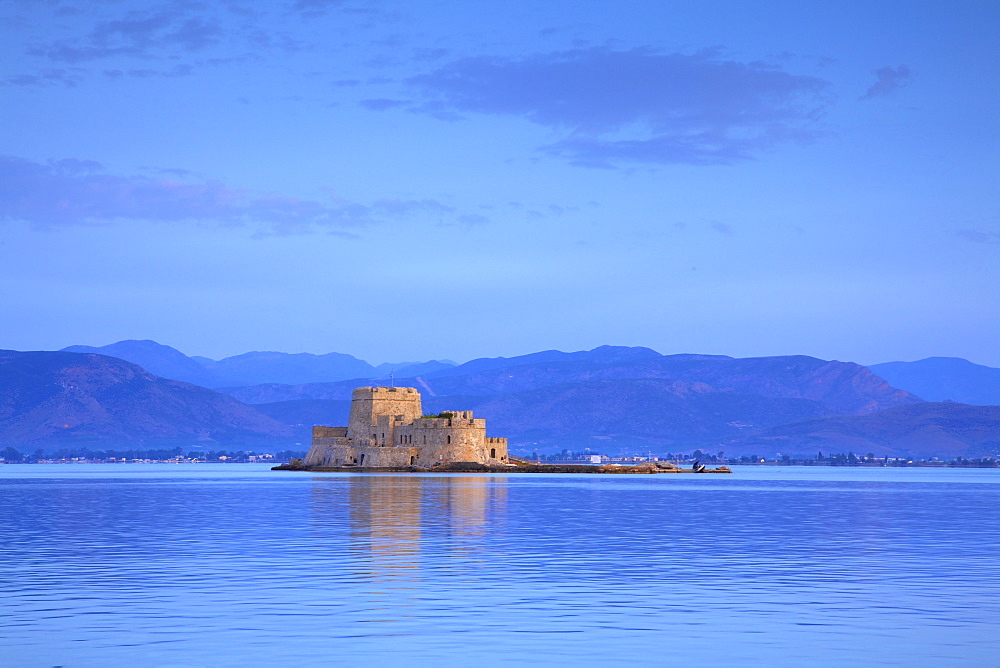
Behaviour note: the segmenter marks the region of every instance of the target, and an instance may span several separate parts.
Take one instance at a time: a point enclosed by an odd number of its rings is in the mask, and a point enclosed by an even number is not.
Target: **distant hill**
[[[790,399],[806,399],[817,402],[826,413],[863,413],[919,401],[917,397],[893,387],[864,367],[852,363],[832,362],[801,356],[734,359],[722,356],[680,355],[663,356],[645,348],[614,348],[606,347],[575,353],[559,353],[555,351],[509,359],[477,360],[445,370],[409,379],[397,377],[397,384],[407,383],[419,388],[425,398],[439,396],[490,396],[522,393],[557,385],[607,380],[662,379],[706,384],[713,392]],[[349,400],[356,382],[346,382],[293,385],[275,384],[229,388],[223,390],[244,402],[254,404],[303,399]],[[511,361],[510,366],[499,366],[501,360]]]
[[[149,340],[125,340],[99,347],[76,345],[64,348],[61,352],[92,353],[113,357],[133,363],[158,376],[206,387],[216,387],[218,379],[197,360],[187,356],[172,347]]]
[[[311,438],[312,426],[317,425],[340,426],[347,426],[351,400],[316,400],[308,399],[259,404],[252,406],[257,410],[290,427],[295,434],[296,440],[302,443],[308,443]]]
[[[600,355],[528,364],[521,362],[509,367],[486,367],[470,363],[420,378],[417,382],[422,389],[434,395],[490,395],[522,392],[564,383],[598,380],[665,379],[706,384],[717,392],[777,398],[808,399],[823,404],[829,413],[866,413],[901,404],[917,402],[918,398],[893,387],[867,369],[856,364],[822,360],[805,356],[786,356],[737,359],[723,356],[675,355],[662,356],[640,347],[635,354]],[[599,353],[607,348],[587,352]]]
[[[744,431],[827,414],[827,407],[813,400],[768,397],[720,392],[705,384],[665,379],[623,379],[619,380],[595,380],[555,385],[516,393],[488,396],[434,397],[424,401],[428,409],[436,411],[454,408],[471,408],[478,416],[488,418],[489,433],[508,437],[514,445],[522,448],[535,447],[545,450],[592,448],[610,454],[650,450],[667,451],[691,450],[698,445],[736,436]]]
[[[519,446],[552,449],[589,447],[607,453],[622,453],[650,449],[658,451],[702,444],[706,440],[730,438],[748,430],[826,414],[827,408],[815,401],[799,399],[782,399],[720,393],[703,384],[657,379],[634,379],[630,380],[601,380],[563,384],[517,393],[488,396],[423,396],[424,412],[438,412],[451,409],[475,411],[477,416],[488,418],[489,434],[506,436]],[[350,399],[300,399],[253,405],[259,410],[296,429],[298,434],[305,436],[313,424],[346,425],[350,406]]]
[[[427,362],[405,363],[392,364],[386,363],[379,365],[376,370],[380,377],[388,377],[391,371],[397,377],[412,377],[445,371],[457,365],[453,362],[446,360],[432,360]]]
[[[295,384],[341,380],[355,378],[363,379],[376,375],[375,366],[348,354],[332,353],[317,355],[306,353],[291,354],[280,352],[250,352],[244,354],[228,357],[212,363],[206,363],[204,367],[217,378],[215,387],[272,383]]]
[[[515,446],[554,448],[588,446],[610,452],[691,447],[802,419],[837,414],[862,414],[919,401],[916,397],[894,388],[862,366],[801,356],[738,359],[722,356],[680,355],[663,356],[645,348],[602,348],[570,354],[554,351],[514,358],[478,360],[424,376],[396,381],[420,388],[425,410],[470,409],[488,419],[490,434],[509,436]],[[303,417],[321,406],[347,406],[357,381],[292,385],[270,384],[224,390],[280,419],[298,409]]]
[[[976,364],[962,358],[944,357],[932,357],[914,362],[893,362],[871,365],[870,369],[893,385],[917,395],[928,401],[943,401],[947,400],[974,405],[1000,405],[1000,369]]]
[[[467,375],[478,372],[547,363],[560,363],[575,362],[597,364],[624,363],[661,358],[660,354],[650,348],[638,347],[609,346],[605,345],[589,351],[566,352],[551,350],[507,358],[503,357],[491,358],[478,358],[452,368],[439,370],[425,375],[436,377]]]
[[[648,348],[606,346],[569,353],[553,350],[508,358],[481,358],[457,366],[445,361],[393,365],[396,384],[420,388],[426,412],[467,408],[488,419],[490,434],[510,437],[514,450],[594,449],[609,454],[703,450],[766,455],[775,453],[813,455],[817,451],[936,456],[986,454],[1000,438],[1000,426],[991,410],[953,404],[927,404],[864,366],[803,356],[748,358],[692,354],[662,355]],[[94,443],[204,440],[237,444],[307,442],[313,424],[345,425],[353,389],[359,385],[386,384],[385,365],[375,366],[346,354],[321,355],[254,352],[217,361],[191,357],[152,341],[125,341],[99,349],[138,360],[163,373],[197,378],[229,395],[159,377],[125,361],[90,353],[5,353],[0,366],[0,438],[12,443]],[[274,378],[288,380],[339,378],[333,381],[232,383]],[[971,365],[981,379],[998,370]],[[966,365],[946,364],[950,379]],[[872,367],[881,373],[892,374],[891,364]]]
[[[185,444],[222,444],[231,445],[286,444],[292,436],[292,429],[270,417],[223,394],[179,381],[163,379],[133,364],[110,356],[67,352],[30,352],[0,351],[0,444],[40,447]]]
[[[317,355],[306,353],[252,352],[216,360],[198,356],[190,357],[171,347],[149,340],[126,340],[100,347],[76,345],[64,348],[65,352],[106,354],[136,364],[159,376],[212,388],[273,383],[294,384],[386,377],[392,372],[401,377],[446,370],[454,366],[451,362],[433,360],[426,362],[372,365],[351,355],[339,353]]]
[[[970,458],[986,456],[1000,456],[1000,406],[974,406],[945,402],[941,403],[921,403],[894,407],[877,413],[859,416],[835,416],[812,419],[774,427],[722,443],[718,447],[731,455],[758,454],[765,457],[778,453],[794,456],[815,456],[819,450],[827,454],[851,451],[859,455],[872,453],[880,457],[893,456],[953,458],[959,456]]]

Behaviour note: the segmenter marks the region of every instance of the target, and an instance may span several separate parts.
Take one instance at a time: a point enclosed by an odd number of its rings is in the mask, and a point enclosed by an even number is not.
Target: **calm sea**
[[[598,664],[625,663],[699,665],[1000,665],[1000,470],[737,467],[732,475],[495,475],[311,474],[269,471],[264,465],[0,465],[0,664],[12,666],[126,666]]]

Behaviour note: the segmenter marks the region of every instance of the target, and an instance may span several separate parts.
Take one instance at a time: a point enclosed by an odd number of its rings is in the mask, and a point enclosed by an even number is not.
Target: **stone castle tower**
[[[360,387],[353,391],[348,427],[314,426],[312,444],[304,462],[304,466],[315,467],[357,466],[366,468],[418,466],[425,467],[461,462],[471,462],[489,465],[504,465],[508,463],[507,438],[486,437],[486,420],[473,417],[472,411],[445,411],[436,416],[423,417],[420,394],[415,387]]]

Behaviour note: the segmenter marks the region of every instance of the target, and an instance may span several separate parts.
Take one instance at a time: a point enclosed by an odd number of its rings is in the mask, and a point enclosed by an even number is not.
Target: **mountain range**
[[[268,445],[281,440],[291,441],[294,430],[257,410],[221,393],[179,381],[161,378],[136,365],[109,356],[60,352],[32,352],[0,351],[0,444],[17,446],[34,445],[47,447],[122,444],[164,445],[187,444]]]
[[[975,405],[1000,405],[1000,369],[979,365],[964,359],[949,357],[933,357],[913,362],[893,362],[871,365],[870,369],[896,387],[904,388],[928,401],[951,401]]]
[[[832,415],[859,415],[920,401],[917,397],[893,387],[864,367],[852,363],[832,362],[804,356],[735,359],[726,356],[662,355],[647,348],[605,347],[574,353],[548,351],[518,358],[477,360],[403,381],[421,389],[427,410],[469,408],[488,418],[491,430],[527,447],[549,449],[589,447],[607,452],[683,449],[693,444],[715,443],[753,431],[804,419]],[[287,424],[343,423],[355,381],[293,385],[270,384],[224,390]]]
[[[62,352],[93,353],[116,357],[139,365],[151,372],[160,376],[212,388],[270,383],[295,384],[388,376],[392,372],[406,377],[456,366],[452,361],[385,363],[374,366],[349,354],[331,353],[320,355],[305,353],[293,354],[259,350],[217,360],[201,357],[190,357],[171,347],[149,340],[125,340],[99,347],[76,345],[63,348]]]
[[[716,355],[662,355],[650,348],[603,346],[586,352],[545,351],[511,358],[482,358],[459,365],[445,361],[396,365],[396,384],[419,387],[427,412],[467,408],[488,419],[491,434],[509,436],[513,451],[591,450],[612,454],[691,451],[697,447],[731,454],[805,454],[853,450],[903,456],[947,455],[978,456],[1000,453],[1000,422],[995,411],[956,404],[932,403],[872,372],[880,368],[802,356],[738,358]],[[346,424],[352,390],[359,385],[388,384],[384,369],[345,354],[248,353],[216,361],[192,357],[152,341],[125,341],[96,349],[74,346],[59,352],[5,353],[0,368],[0,444],[113,442],[155,439],[185,441],[267,443],[278,449],[308,442],[312,424]],[[80,376],[91,379],[84,386],[72,381]],[[177,380],[197,380],[204,388]]]
[[[804,420],[763,430],[748,437],[734,439],[720,444],[720,448],[731,454],[782,453],[799,456],[824,452],[828,454],[851,451],[857,454],[873,454],[879,457],[904,455],[942,458],[996,456],[1000,451],[1000,406],[974,406],[949,402],[927,402],[894,407],[876,413],[859,416],[831,416]]]

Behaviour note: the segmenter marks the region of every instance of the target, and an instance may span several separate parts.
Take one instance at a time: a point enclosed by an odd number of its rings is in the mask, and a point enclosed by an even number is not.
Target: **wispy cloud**
[[[0,85],[39,86],[54,83],[74,85],[91,72],[86,68],[96,65],[112,76],[164,77],[187,76],[204,67],[244,63],[264,58],[267,53],[289,54],[309,49],[311,45],[296,38],[292,17],[310,20],[333,14],[331,22],[351,17],[353,31],[371,22],[369,9],[334,0],[302,0],[292,3],[247,3],[242,0],[224,0],[213,4],[192,0],[161,0],[157,2],[130,3],[142,9],[131,9],[118,3],[96,3],[71,12],[75,21],[59,21],[71,8],[40,8],[38,17],[26,25],[24,53],[44,63],[40,70],[0,79]]]
[[[956,232],[958,236],[968,241],[976,243],[1000,243],[1000,232],[968,229],[963,229]]]
[[[711,229],[720,234],[727,236],[734,236],[734,231],[731,226],[725,223],[717,221],[715,221],[710,224]]]
[[[58,85],[70,87],[76,86],[82,79],[85,72],[79,68],[47,68],[30,74],[26,73],[6,76],[0,79],[0,85],[31,87],[41,87],[53,85]]]
[[[905,65],[901,65],[895,68],[888,66],[881,68],[876,71],[877,80],[867,90],[858,100],[866,100],[889,95],[908,84],[912,73],[910,69]]]
[[[409,102],[405,100],[399,100],[384,98],[377,98],[373,99],[366,99],[359,102],[360,105],[369,110],[378,111],[395,108],[409,106]]]
[[[316,16],[324,14],[332,9],[342,8],[345,4],[345,0],[296,0],[292,4],[292,10],[308,16]]]
[[[46,227],[102,224],[125,220],[140,220],[166,223],[192,221],[221,225],[253,225],[271,234],[290,234],[323,230],[344,233],[387,219],[419,215],[439,216],[453,213],[452,208],[434,200],[381,199],[368,204],[338,200],[324,202],[270,194],[256,194],[212,181],[193,182],[139,175],[118,175],[109,173],[95,161],[69,159],[39,163],[16,157],[0,156],[0,221],[23,221]]]
[[[471,113],[517,116],[564,133],[564,137],[540,149],[584,166],[612,167],[627,163],[652,163],[719,164],[751,159],[777,143],[816,137],[815,121],[827,103],[825,93],[828,83],[815,77],[792,74],[769,65],[726,60],[713,50],[690,54],[665,54],[646,49],[619,51],[603,48],[587,48],[515,58],[479,57],[461,59],[408,81],[419,97],[410,102],[410,110],[451,120]],[[400,106],[396,99],[380,108]]]
[[[194,75],[194,67],[189,64],[179,64],[166,70],[157,70],[145,68],[124,70],[116,69],[107,69],[102,72],[104,76],[115,79],[127,76],[141,78],[160,77],[169,78],[189,76]]]
[[[98,23],[83,38],[36,44],[27,51],[31,54],[45,57],[54,61],[74,64],[118,56],[149,57],[162,49],[190,51],[198,51],[218,44],[223,33],[220,23],[210,16],[193,16],[179,8],[168,5],[157,9],[130,12],[121,18]]]

